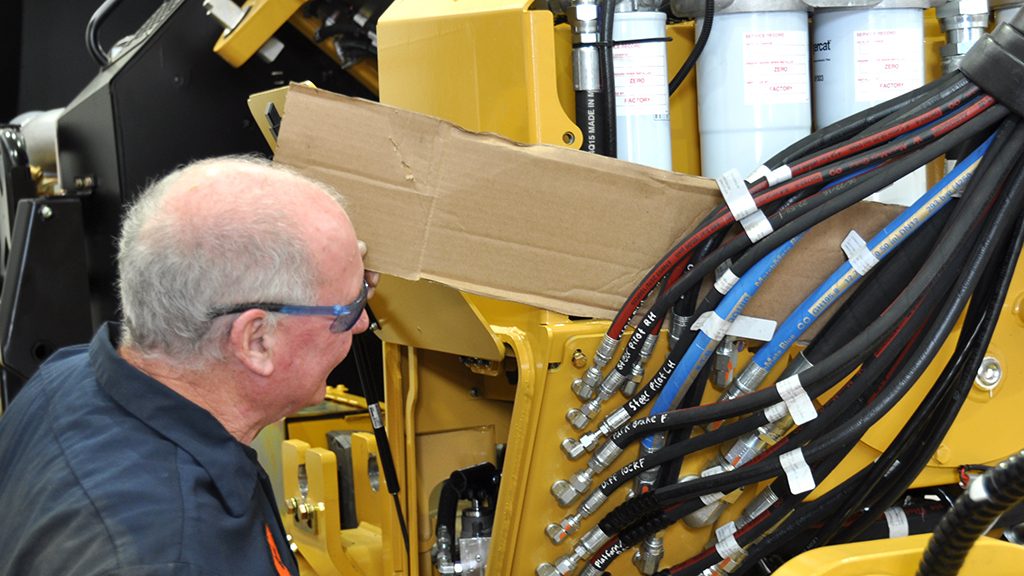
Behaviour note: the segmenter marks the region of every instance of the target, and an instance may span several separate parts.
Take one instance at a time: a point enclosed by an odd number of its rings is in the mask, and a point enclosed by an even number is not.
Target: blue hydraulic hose
[[[785,256],[799,241],[804,234],[800,234],[779,246],[749,269],[724,297],[713,313],[731,324],[741,312],[752,297]],[[696,336],[650,410],[652,415],[665,412],[673,408],[677,396],[682,393],[693,381],[717,346],[718,342],[701,330]],[[642,444],[649,449],[654,449],[654,437],[646,437]]]
[[[937,184],[870,240],[866,245],[880,262],[929,219],[940,211],[950,200],[964,189],[994,138],[992,135],[960,163]],[[751,361],[767,373],[790,348],[793,344],[827,309],[860,280],[861,276],[852,268],[850,262],[846,261],[790,314],[778,328],[772,341],[762,346]]]

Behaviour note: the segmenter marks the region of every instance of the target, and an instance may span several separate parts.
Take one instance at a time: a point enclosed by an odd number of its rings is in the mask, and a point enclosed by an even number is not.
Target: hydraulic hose
[[[704,12],[704,20],[701,30],[689,55],[669,83],[669,91],[671,97],[682,84],[693,69],[704,50],[712,29],[715,11],[715,0],[706,0]]]
[[[1020,452],[972,481],[966,492],[958,498],[953,508],[942,519],[929,542],[917,572],[918,576],[952,576],[958,573],[975,541],[984,534],[1000,515],[1024,499],[1024,452]]]

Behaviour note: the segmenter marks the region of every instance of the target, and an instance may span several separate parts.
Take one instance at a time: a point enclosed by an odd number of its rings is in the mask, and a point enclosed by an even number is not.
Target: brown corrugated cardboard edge
[[[664,171],[556,146],[519,144],[496,135],[472,133],[438,118],[294,84],[289,90],[275,160],[336,188],[347,198],[347,209],[360,238],[370,245],[366,268],[412,280],[429,279],[466,291],[527,304],[575,316],[611,318],[647,270],[721,201],[714,180]],[[843,261],[840,242],[852,228],[867,239],[898,213],[897,207],[861,203],[812,230],[764,285],[745,313],[780,320]]]

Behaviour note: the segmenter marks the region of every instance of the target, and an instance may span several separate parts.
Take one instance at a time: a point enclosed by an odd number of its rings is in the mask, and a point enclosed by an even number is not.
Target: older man
[[[323,400],[326,376],[349,352],[353,335],[368,327],[364,306],[368,291],[356,235],[336,193],[321,184],[257,160],[228,158],[201,161],[168,175],[143,193],[125,218],[118,257],[124,324],[103,326],[89,345],[63,349],[44,364],[0,421],[0,574],[34,575],[297,574],[267,477],[248,444],[263,427],[302,407]]]

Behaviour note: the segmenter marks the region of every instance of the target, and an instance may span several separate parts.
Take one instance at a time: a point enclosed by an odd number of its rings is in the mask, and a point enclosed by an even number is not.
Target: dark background
[[[32,110],[46,110],[65,106],[96,74],[98,66],[90,57],[85,46],[85,25],[102,0],[0,0],[0,123],[7,122],[20,113]],[[136,30],[160,4],[160,0],[128,0],[121,3],[104,24],[99,35],[102,46],[108,49],[118,39]]]

